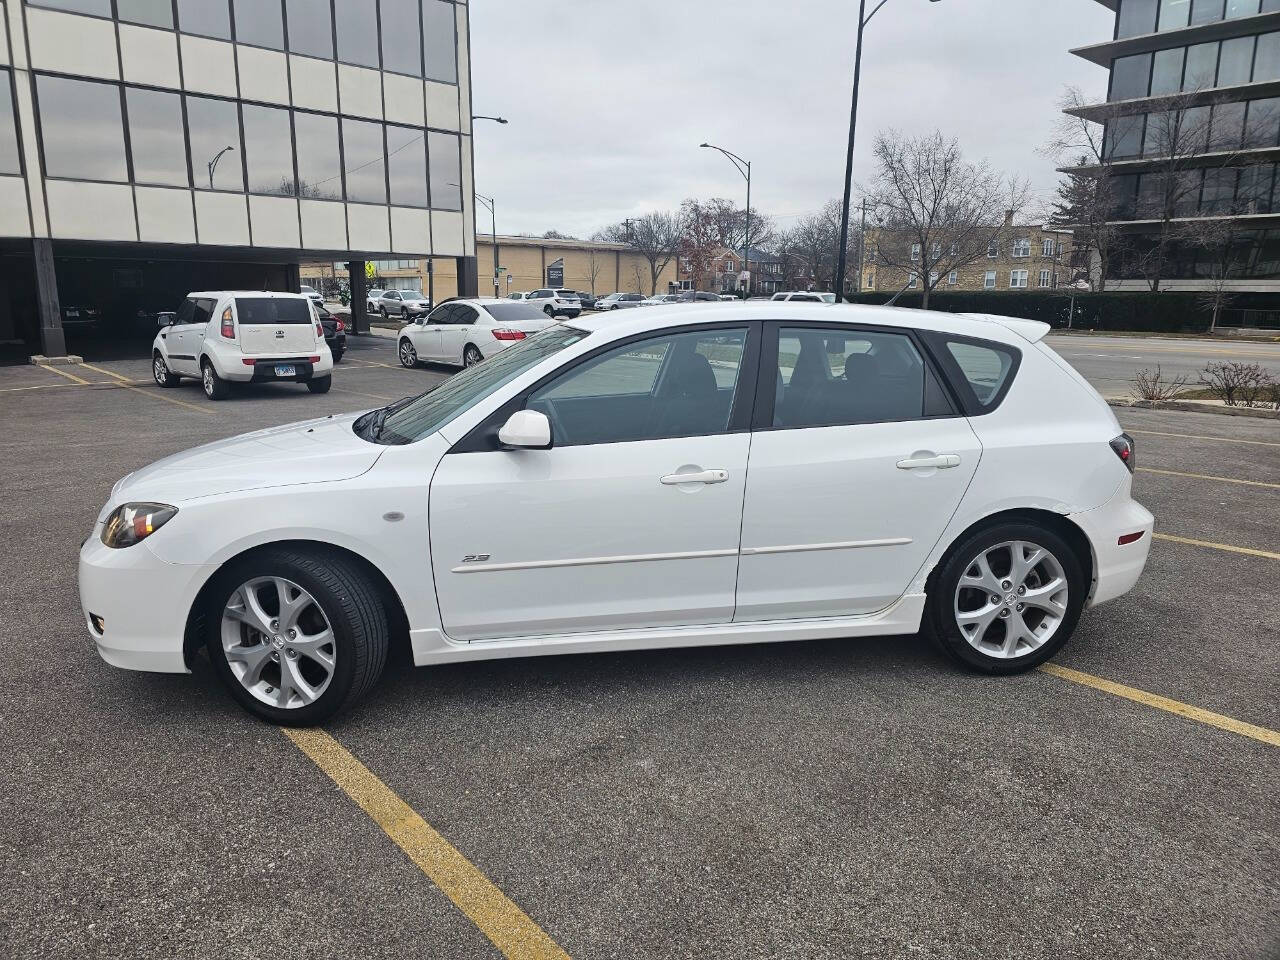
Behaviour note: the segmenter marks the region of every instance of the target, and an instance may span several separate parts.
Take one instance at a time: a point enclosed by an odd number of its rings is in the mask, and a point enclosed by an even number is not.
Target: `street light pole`
[[[491,212],[492,243],[494,263],[493,282],[495,299],[499,298],[499,254],[496,230],[496,205],[493,198],[484,196],[473,191],[475,198],[483,203]]]
[[[859,99],[860,75],[864,30],[869,22],[889,0],[880,0],[868,16],[865,12],[867,0],[859,0],[858,23],[855,52],[855,63],[846,164],[838,261],[835,282],[837,303],[845,298],[844,283],[846,266],[854,153],[857,116]],[[928,0],[934,4],[940,0]]]
[[[751,212],[750,208],[751,194],[751,177],[752,163],[719,146],[704,142],[699,147],[714,149],[726,156],[746,181],[747,196],[746,203],[746,214],[744,248],[744,266],[748,276],[746,293],[749,297],[752,280],[750,269],[750,260]]]
[[[213,183],[214,173],[219,162],[223,155],[228,152],[235,149],[229,145],[221,149],[207,164],[209,184],[211,190],[214,188]]]
[[[472,120],[487,120],[495,122],[502,125],[506,125],[509,121],[502,117],[498,116],[476,115],[472,115]]]

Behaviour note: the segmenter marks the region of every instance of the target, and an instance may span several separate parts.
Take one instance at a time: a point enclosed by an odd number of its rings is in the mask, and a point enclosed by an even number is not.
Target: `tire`
[[[210,361],[206,359],[201,363],[203,389],[208,399],[216,401],[224,399],[229,395],[230,389],[229,383],[220,377]]]
[[[357,703],[374,686],[385,667],[390,631],[379,592],[358,567],[341,555],[279,547],[265,550],[235,563],[218,574],[204,611],[205,641],[213,667],[236,700],[251,713],[271,723],[298,726],[314,725]],[[270,614],[279,612],[279,582],[283,580],[295,603],[305,591],[308,602],[299,607],[298,633],[322,637],[326,626],[332,639],[325,654],[324,647],[316,647],[317,654],[332,658],[328,667],[287,645],[293,635],[286,630],[277,635],[258,630],[228,612],[235,606],[247,611],[243,589],[259,581],[256,608]],[[297,685],[286,695],[282,667],[291,661],[314,695],[310,700]],[[257,684],[249,685],[251,666],[233,654],[237,651],[252,653],[263,647]],[[262,624],[268,629],[280,629],[283,618]],[[270,605],[273,592],[278,600],[275,609]]]
[[[153,377],[161,387],[169,388],[176,387],[179,383],[181,378],[170,371],[161,354],[157,351],[153,357]]]
[[[548,306],[544,308],[544,313],[549,317],[553,319],[555,318],[555,313],[553,307]]]
[[[927,602],[927,624],[936,643],[947,656],[976,671],[999,676],[1025,672],[1052,658],[1065,645],[1075,628],[1083,607],[1087,586],[1080,561],[1071,545],[1051,529],[1029,521],[996,523],[971,533],[951,547],[935,574]],[[1020,550],[1024,568],[1021,579],[1013,568],[1015,550]],[[1024,565],[1034,558],[1033,547],[1045,551],[1045,557],[1029,567]],[[969,614],[964,629],[959,622],[963,614]],[[985,572],[979,562],[980,558],[987,560]],[[961,579],[976,586],[962,586]],[[1011,638],[1011,629],[1020,635]]]
[[[402,366],[406,368],[412,369],[417,367],[418,361],[416,350],[411,341],[407,338],[402,338],[399,342],[397,353]]]
[[[464,368],[473,366],[479,363],[484,359],[478,348],[469,343],[464,350],[463,355],[463,364]]]
[[[325,394],[329,392],[332,384],[332,377],[330,373],[321,377],[311,379],[306,382],[308,390],[313,394]]]
[[[380,315],[384,321],[388,319],[388,313],[387,309],[384,305],[379,308]]]
[[[338,349],[340,350],[332,351],[333,361],[335,364],[341,362],[343,356],[345,352],[343,349]]]

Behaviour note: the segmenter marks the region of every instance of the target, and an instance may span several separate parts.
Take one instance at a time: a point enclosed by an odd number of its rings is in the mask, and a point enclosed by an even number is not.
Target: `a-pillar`
[[[464,256],[456,258],[458,285],[458,296],[466,298],[474,298],[479,295],[478,286],[478,265],[476,256]]]
[[[349,277],[351,332],[356,335],[369,330],[369,323],[366,311],[367,295],[366,272],[366,261],[351,261],[347,264]]]
[[[34,239],[33,246],[37,301],[37,307],[40,329],[42,353],[47,357],[61,357],[66,355],[66,346],[62,323],[62,317],[51,241],[47,239]]]

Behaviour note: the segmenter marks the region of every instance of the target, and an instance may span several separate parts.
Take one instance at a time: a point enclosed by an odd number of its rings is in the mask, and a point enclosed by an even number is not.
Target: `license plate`
[[[75,310],[69,310],[65,313],[69,318],[73,317],[78,318],[80,315],[79,311]]]
[[[290,377],[296,375],[296,367],[292,365],[276,365],[274,369],[276,377]]]

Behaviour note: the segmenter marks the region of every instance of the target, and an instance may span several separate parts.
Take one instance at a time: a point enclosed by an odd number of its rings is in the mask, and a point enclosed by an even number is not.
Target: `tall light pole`
[[[228,145],[223,148],[214,155],[207,165],[208,172],[209,186],[212,191],[213,187],[213,180],[216,167],[223,155],[230,151],[234,151],[234,147]]]
[[[859,0],[858,23],[855,52],[855,63],[844,189],[838,262],[835,280],[837,303],[845,298],[844,285],[850,212],[854,151],[864,30],[873,17],[889,0],[880,0],[869,15],[865,13],[867,0]],[[928,0],[933,4],[941,0]]]
[[[496,217],[495,202],[493,198],[485,196],[473,191],[475,198],[490,210],[492,219],[492,240],[494,263],[493,281],[495,298],[499,298],[499,254],[496,231]]]
[[[473,113],[471,120],[487,120],[495,122],[502,125],[506,125],[508,120],[500,116],[474,115]]]
[[[752,280],[750,270],[750,247],[751,225],[750,219],[751,179],[751,162],[744,159],[721,147],[704,142],[699,147],[714,149],[726,156],[746,181],[747,196],[746,201],[746,216],[744,250],[744,266],[748,276],[746,295],[750,297],[750,287]]]

